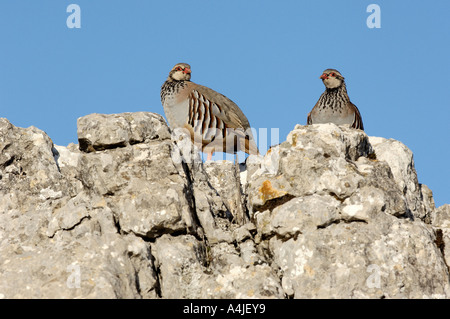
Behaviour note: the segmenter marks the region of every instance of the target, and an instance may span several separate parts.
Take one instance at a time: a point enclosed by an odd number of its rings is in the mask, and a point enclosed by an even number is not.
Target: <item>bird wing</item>
[[[354,113],[354,120],[352,126],[354,128],[364,130],[364,128],[362,118],[358,108],[353,103],[349,101],[348,104],[353,111]]]
[[[316,108],[317,108],[320,101],[320,99],[319,99],[309,113],[308,112],[307,119],[307,125],[309,125],[313,124],[313,116],[315,116],[317,111],[316,112]]]
[[[251,132],[248,120],[239,107],[235,103],[225,96],[209,88],[190,82],[189,93],[189,117],[188,124],[192,126],[196,132],[200,133],[205,141],[212,141],[217,137],[217,133],[221,131],[221,136],[224,138],[230,134],[230,128],[233,134],[238,136],[245,144],[245,150],[250,151],[254,154],[259,154]]]
[[[195,98],[205,101],[209,101],[208,107],[209,106],[213,115],[219,118],[226,123],[228,127],[235,128],[243,128],[244,130],[250,127],[249,123],[246,117],[240,108],[231,100],[225,96],[207,87],[195,84],[191,93]]]

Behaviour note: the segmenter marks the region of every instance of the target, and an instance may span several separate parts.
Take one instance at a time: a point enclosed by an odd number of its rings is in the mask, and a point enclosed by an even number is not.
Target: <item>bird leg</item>
[[[212,158],[214,152],[211,152],[207,154],[207,161],[210,161]]]

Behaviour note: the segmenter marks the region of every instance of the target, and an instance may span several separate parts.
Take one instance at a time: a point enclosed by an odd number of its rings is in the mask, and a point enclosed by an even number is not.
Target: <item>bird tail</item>
[[[245,142],[244,148],[246,153],[250,155],[260,155],[260,153],[253,137],[251,136],[246,135],[244,144]]]
[[[245,143],[245,145],[246,153],[250,155],[260,155],[260,153],[257,146],[256,141],[253,135],[251,127],[246,130]]]

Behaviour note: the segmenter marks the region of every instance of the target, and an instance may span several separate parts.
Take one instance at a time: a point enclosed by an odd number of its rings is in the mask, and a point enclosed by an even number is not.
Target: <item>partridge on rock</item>
[[[340,72],[334,69],[326,69],[320,77],[322,80],[326,88],[324,93],[320,97],[316,104],[308,115],[307,120],[307,124],[330,123],[334,123],[338,125],[347,124],[354,128],[364,130],[362,119],[358,108],[351,102],[347,93],[345,82],[343,77]]]
[[[211,160],[213,152],[235,153],[242,150],[248,154],[259,154],[258,150],[251,131],[249,121],[238,106],[232,101],[223,95],[209,88],[190,81],[191,75],[191,68],[189,64],[179,63],[173,67],[161,88],[161,100],[165,114],[171,128],[184,128],[189,132],[192,142],[208,155],[207,160]]]

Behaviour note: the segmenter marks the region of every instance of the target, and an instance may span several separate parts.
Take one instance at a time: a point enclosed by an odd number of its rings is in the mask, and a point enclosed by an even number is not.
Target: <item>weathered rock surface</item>
[[[243,189],[237,189],[233,163],[225,161],[203,163],[187,137],[178,131],[171,132],[159,114],[141,112],[106,115],[92,114],[78,119],[79,145],[55,146],[47,135],[37,128],[19,128],[0,118],[0,298],[450,298],[450,205],[435,208],[431,190],[418,182],[411,151],[398,141],[368,136],[361,131],[331,124],[305,126],[297,125],[284,142],[270,149],[264,157],[250,156],[241,168],[240,180]],[[249,221],[241,226],[235,219],[238,204],[246,208]]]

